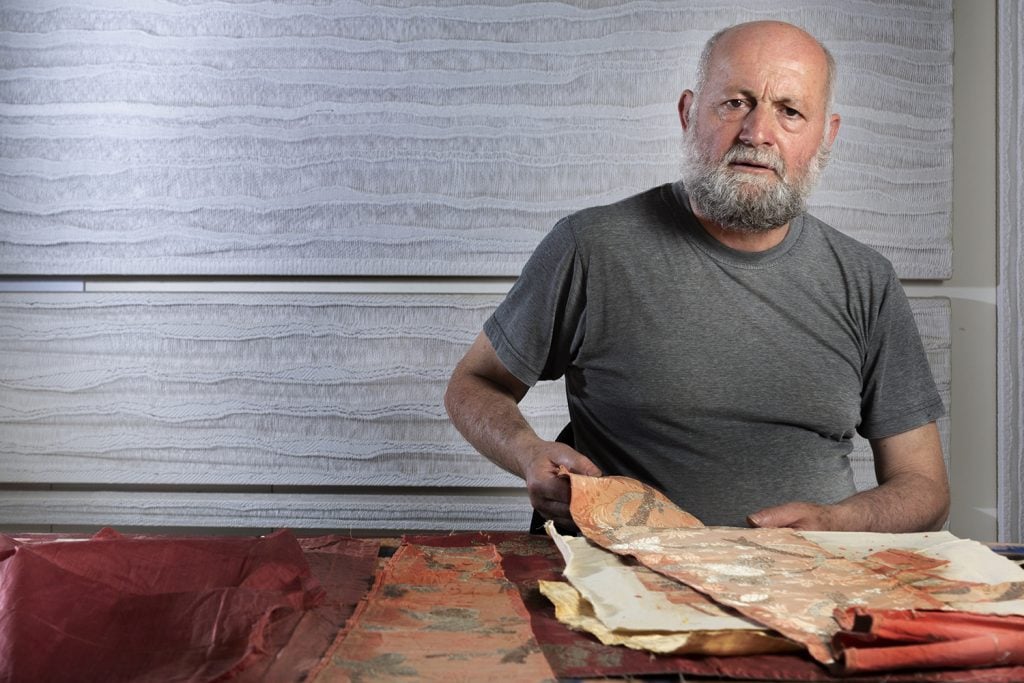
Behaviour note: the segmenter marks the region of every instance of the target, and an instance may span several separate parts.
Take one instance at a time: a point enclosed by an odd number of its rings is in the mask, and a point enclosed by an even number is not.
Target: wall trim
[[[998,155],[999,284],[997,290],[997,423],[999,539],[1006,542],[1021,542],[1024,528],[1024,414],[1024,383],[1020,377],[1024,367],[1024,305],[1021,282],[1024,277],[1024,243],[1020,224],[1024,217],[1024,182],[1020,179],[1024,168],[1024,135],[1020,132],[1024,121],[1024,65],[1022,61],[1021,42],[1024,38],[1024,14],[1017,0],[1000,0],[998,7]]]

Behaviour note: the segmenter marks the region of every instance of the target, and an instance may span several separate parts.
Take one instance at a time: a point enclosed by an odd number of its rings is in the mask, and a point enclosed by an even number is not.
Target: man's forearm
[[[948,492],[945,484],[916,473],[908,473],[894,477],[875,488],[860,492],[834,505],[834,530],[858,530],[894,533],[939,530],[948,516]]]
[[[445,405],[452,422],[467,441],[482,454],[500,467],[525,479],[525,465],[520,456],[528,451],[523,445],[539,438],[526,420],[519,408],[517,398],[511,391],[486,378],[468,374],[453,377],[445,396]]]
[[[940,529],[947,517],[949,506],[949,488],[938,431],[934,422],[903,433],[871,441],[878,483],[877,487],[855,494],[833,505],[823,505],[804,502],[793,502],[754,512],[747,518],[751,525],[761,527],[789,527],[811,530],[896,532],[911,532]]]
[[[826,505],[804,502],[791,502],[755,512],[748,517],[748,522],[754,527],[788,527],[807,530],[838,531],[861,531],[894,533],[928,531],[940,529],[948,514],[948,496],[944,484],[919,474],[908,474],[890,479],[878,487],[860,492],[836,504]]]

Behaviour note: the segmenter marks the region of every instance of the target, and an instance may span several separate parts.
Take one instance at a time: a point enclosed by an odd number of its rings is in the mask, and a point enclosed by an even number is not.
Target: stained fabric
[[[961,612],[921,612],[851,608],[837,614],[837,619],[843,629],[835,637],[835,647],[839,651],[843,671],[847,673],[868,673],[904,669],[956,668],[1024,665],[1024,617],[970,614]]]
[[[691,514],[683,510],[657,490],[632,478],[619,476],[589,477],[573,474],[563,467],[559,473],[571,480],[571,494],[570,511],[580,530],[587,538],[603,546],[600,539],[605,538],[624,527],[642,527],[650,529],[700,528],[705,525]]]
[[[275,627],[299,612],[313,608],[324,600],[326,593],[312,574],[299,544],[289,532],[278,532],[262,538],[191,538],[125,537],[106,529],[90,539],[24,541],[0,535],[0,681],[67,682],[191,682],[227,680],[274,653]]]
[[[474,680],[509,680],[554,681],[554,675],[530,629],[528,615],[517,590],[503,575],[500,556],[492,544],[447,548],[403,544],[380,573],[374,587],[310,679],[322,683],[329,681],[378,681],[389,680],[448,681],[458,675]]]
[[[570,474],[572,490],[570,510],[575,522],[589,539],[617,554],[630,555],[652,569],[683,582],[764,625],[806,646],[812,657],[825,665],[834,662],[831,641],[838,628],[832,612],[848,605],[896,609],[941,609],[943,603],[892,578],[872,571],[860,563],[830,553],[792,529],[684,528],[670,526],[672,518],[685,518],[686,512],[673,510],[674,505],[638,481],[616,481],[606,485],[601,479]]]
[[[623,561],[621,557],[593,544],[585,538],[561,536],[550,522],[547,531],[566,562],[562,574],[594,608],[596,616],[612,630],[626,631],[761,630],[762,626],[718,604],[705,595],[637,563]]]
[[[714,656],[654,655],[641,651],[603,644],[591,635],[573,630],[558,621],[551,602],[538,591],[539,580],[559,581],[562,564],[561,556],[547,538],[539,536],[511,536],[504,538],[488,535],[499,550],[506,576],[517,585],[529,612],[533,631],[553,670],[559,678],[598,678],[619,676],[682,675],[743,680],[786,681],[842,681],[846,683],[877,683],[878,677],[836,676],[804,653],[722,657]],[[891,683],[931,682],[936,683],[1014,683],[1024,680],[1024,666],[971,670],[930,670],[918,672],[893,672],[885,675],[885,680]],[[433,542],[452,544],[479,542],[468,536],[437,537]],[[432,542],[424,537],[416,542]]]
[[[621,558],[581,537],[561,536],[549,521],[546,529],[565,560],[563,574],[569,583],[540,581],[540,591],[554,603],[558,619],[569,626],[592,633],[602,642],[660,653],[733,655],[791,651],[801,649],[796,643],[766,631],[764,627],[715,602],[706,596],[679,582],[663,576],[640,564],[623,562]]]

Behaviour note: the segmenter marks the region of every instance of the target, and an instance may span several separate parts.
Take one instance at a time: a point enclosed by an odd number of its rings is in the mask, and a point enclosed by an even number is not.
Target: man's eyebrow
[[[796,109],[801,109],[805,106],[806,98],[802,98],[797,96],[787,95],[776,99],[770,100],[774,103],[790,106]],[[761,101],[760,96],[748,88],[737,87],[726,90],[739,95],[743,98],[755,101]]]

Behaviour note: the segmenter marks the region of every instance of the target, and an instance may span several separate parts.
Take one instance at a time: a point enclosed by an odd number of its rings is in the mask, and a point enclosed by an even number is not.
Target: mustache
[[[779,155],[767,149],[752,148],[739,144],[735,144],[727,151],[722,160],[723,166],[732,163],[743,163],[764,166],[773,170],[781,177],[785,177],[785,163]]]

